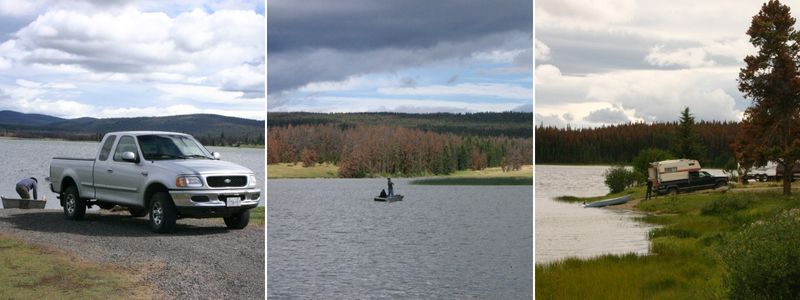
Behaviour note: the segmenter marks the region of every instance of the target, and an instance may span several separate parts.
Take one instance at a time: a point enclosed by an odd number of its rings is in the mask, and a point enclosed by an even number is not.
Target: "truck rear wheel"
[[[677,195],[678,193],[678,189],[674,187],[668,189],[668,195],[673,196]]]
[[[224,221],[226,225],[229,229],[243,229],[248,225],[250,217],[250,210],[246,210],[240,213],[234,214],[228,217],[224,217]]]
[[[63,210],[66,219],[73,220],[81,220],[84,218],[86,209],[86,204],[84,200],[80,198],[77,188],[74,186],[69,186],[63,191],[61,196],[64,200]]]
[[[176,210],[171,198],[166,192],[158,192],[153,195],[151,199],[149,212],[150,216],[149,221],[152,230],[157,233],[169,233],[174,229],[177,217]]]

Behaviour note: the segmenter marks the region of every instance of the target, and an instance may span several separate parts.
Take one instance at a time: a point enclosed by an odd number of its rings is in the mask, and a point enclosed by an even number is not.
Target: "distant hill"
[[[2,110],[0,113],[0,124],[18,125],[33,126],[37,126],[49,124],[66,120],[61,118],[46,115],[38,114],[29,114],[6,110]]]
[[[487,136],[531,137],[533,133],[533,114],[529,112],[509,112],[459,113],[441,113],[419,114],[381,112],[371,113],[319,113],[297,112],[268,112],[268,127],[283,127],[291,125],[315,125],[330,124],[345,128],[361,125],[376,125],[395,126],[418,129],[435,132]]]
[[[7,119],[0,115],[0,135],[24,137],[33,137],[60,138],[78,140],[98,140],[105,133],[114,131],[143,130],[175,131],[191,134],[207,145],[255,144],[264,145],[264,121],[207,114],[200,114],[154,117],[116,118],[97,119],[93,118],[64,119],[42,115],[38,120],[50,120],[44,121],[32,122],[25,117],[31,115],[9,112],[9,116],[16,117]]]

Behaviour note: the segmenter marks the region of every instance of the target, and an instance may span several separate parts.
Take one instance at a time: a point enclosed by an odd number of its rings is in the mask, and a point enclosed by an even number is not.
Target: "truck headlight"
[[[255,175],[249,175],[248,182],[248,186],[251,187],[255,187],[257,185],[257,181]]]
[[[200,177],[194,176],[180,176],[176,178],[176,187],[202,187],[203,185],[202,181]]]

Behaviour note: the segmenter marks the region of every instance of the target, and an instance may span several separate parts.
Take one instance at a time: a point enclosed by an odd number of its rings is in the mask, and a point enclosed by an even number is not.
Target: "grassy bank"
[[[72,258],[26,244],[8,236],[0,236],[0,293],[4,299],[44,299],[48,298],[71,299],[94,299],[151,298],[155,295],[148,295],[149,288],[143,288],[138,280],[122,271],[80,262]]]
[[[294,178],[338,178],[338,166],[331,164],[318,164],[312,167],[304,167],[300,164],[281,163],[279,164],[269,164],[267,168],[267,175],[269,179]],[[457,171],[447,175],[436,176],[430,175],[433,178],[466,178],[467,180],[461,182],[466,182],[478,178],[482,179],[491,178],[526,178],[531,181],[533,165],[527,165],[516,171],[503,172],[500,167],[494,167],[476,171],[472,170],[465,170]],[[515,182],[526,181],[522,179],[510,179],[506,180],[498,180],[495,182]],[[452,182],[458,182],[457,179]]]
[[[532,185],[532,177],[490,177],[486,178],[476,177],[445,177],[443,178],[433,178],[419,179],[411,181],[411,184],[418,185]]]
[[[800,196],[785,197],[775,188],[759,190],[757,184],[725,192],[718,191],[672,196],[663,196],[636,204],[635,209],[645,213],[640,221],[661,226],[650,232],[651,254],[646,256],[629,255],[600,257],[586,260],[569,259],[553,263],[536,265],[536,297],[542,299],[722,299],[727,298],[723,277],[727,269],[719,254],[732,235],[741,231],[746,225],[770,220],[780,213],[800,207]],[[645,195],[643,187],[628,191],[635,198],[641,198]],[[571,197],[562,201],[588,201],[616,196],[611,195],[589,199]]]
[[[269,164],[267,167],[267,175],[268,179],[302,178],[338,178],[338,166],[326,163],[324,164],[320,164],[310,167],[303,167],[301,163],[294,164],[288,163],[281,163],[277,164]]]
[[[250,210],[251,215],[250,216],[250,221],[252,224],[263,225],[265,221],[265,207],[261,206],[262,207],[257,207]]]

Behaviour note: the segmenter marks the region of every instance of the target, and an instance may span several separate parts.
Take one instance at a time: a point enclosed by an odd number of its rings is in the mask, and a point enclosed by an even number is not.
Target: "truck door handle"
[[[144,171],[140,173],[142,174],[140,175],[147,176],[148,176],[148,172]]]
[[[107,169],[108,174],[109,173],[113,173],[113,169]]]

